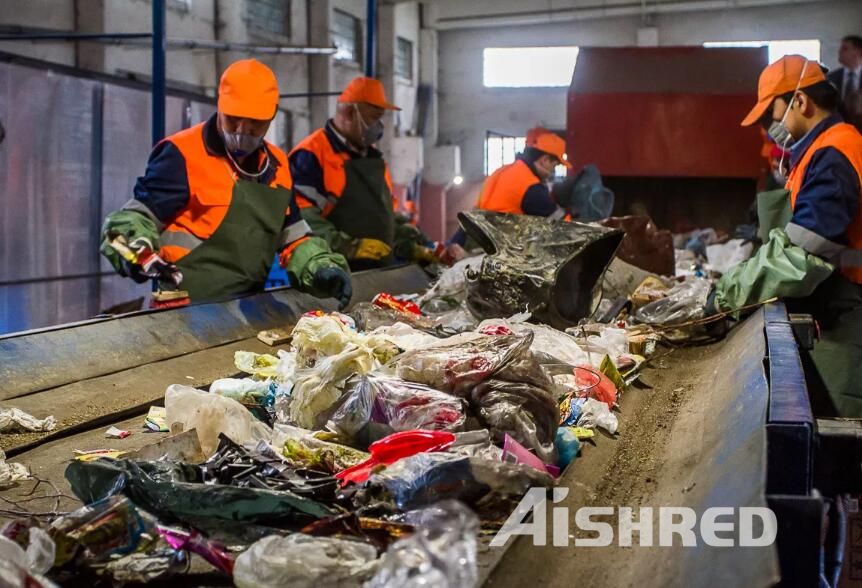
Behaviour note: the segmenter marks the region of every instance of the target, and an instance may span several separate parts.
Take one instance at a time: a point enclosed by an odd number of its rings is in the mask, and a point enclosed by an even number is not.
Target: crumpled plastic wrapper
[[[343,402],[327,424],[327,428],[347,439],[353,439],[369,422],[382,423],[395,432],[421,429],[455,431],[463,427],[466,420],[466,403],[461,399],[426,386],[378,374],[369,374],[358,379],[350,386]]]
[[[244,351],[236,351],[234,355],[234,363],[236,368],[245,373],[251,374],[260,379],[269,379],[276,378],[279,374],[278,365],[280,361],[279,358],[269,354],[260,354]]]
[[[17,408],[0,408],[0,433],[37,432],[45,432],[53,430],[56,425],[54,416],[49,416],[44,419],[39,419]]]
[[[457,345],[442,345],[425,349],[407,352],[396,358],[392,365],[396,375],[402,379],[427,385],[432,388],[465,398],[477,384],[487,379],[515,357],[529,350],[532,336],[508,336],[481,336]]]
[[[284,457],[291,463],[298,467],[322,470],[335,473],[362,463],[370,457],[369,453],[340,444],[317,439],[312,431],[288,425],[279,424],[275,426],[272,445],[283,452]]]
[[[479,329],[490,326],[505,326],[515,333],[522,335],[528,332],[533,332],[533,341],[530,349],[535,353],[542,353],[568,365],[575,366],[588,362],[587,354],[573,336],[543,324],[533,324],[525,322],[517,322],[511,319],[488,319],[478,325]]]
[[[0,586],[7,588],[56,588],[56,584],[41,575],[46,572],[39,571],[43,566],[33,567],[33,562],[30,557],[30,548],[26,551],[17,543],[6,537],[0,536]],[[49,542],[51,539],[46,537]]]
[[[167,388],[165,398],[166,421],[172,432],[178,432],[196,429],[202,450],[207,457],[211,455],[217,450],[219,433],[223,433],[236,443],[255,443],[259,440],[267,440],[271,438],[272,432],[270,428],[256,418],[241,404],[235,400],[215,394],[206,392],[184,385],[174,384]]]
[[[656,325],[674,325],[701,318],[713,283],[709,279],[693,277],[687,278],[682,282],[672,287],[665,298],[648,304],[635,311],[634,317],[638,322]]]
[[[478,583],[478,566],[477,562],[479,521],[476,515],[465,506],[453,500],[447,500],[421,510],[407,513],[406,519],[417,527],[416,533],[393,544],[383,556],[379,572],[366,584],[366,588],[429,588],[472,587]]]
[[[467,270],[471,268],[476,269],[481,267],[485,254],[466,258],[456,263],[442,272],[439,278],[432,287],[417,300],[417,304],[424,309],[427,303],[435,299],[444,298],[449,298],[462,299],[466,298],[466,287],[467,281],[466,274]]]
[[[30,474],[29,470],[24,464],[7,462],[5,452],[0,448],[0,489],[8,488],[14,485],[19,481],[29,478]]]
[[[417,329],[431,332],[435,326],[432,320],[427,317],[390,308],[381,307],[369,302],[360,302],[354,306],[351,312],[351,317],[355,320],[358,331],[368,332],[399,323],[405,323]]]
[[[389,326],[381,326],[373,330],[369,335],[390,341],[400,349],[406,351],[430,347],[440,343],[441,339],[437,337],[403,322],[397,322]]]
[[[355,374],[366,374],[380,365],[370,348],[351,345],[336,355],[320,358],[312,368],[297,370],[295,383],[290,398],[286,401],[286,407],[276,403],[276,412],[280,420],[284,414],[289,422],[308,429],[318,428],[326,422],[318,423],[323,414],[340,398],[345,381]]]
[[[297,323],[292,333],[292,344],[297,354],[297,365],[300,369],[314,366],[319,360],[341,354],[353,347],[358,347],[368,351],[380,362],[385,362],[399,353],[397,347],[385,338],[358,333],[351,318],[336,312],[328,315],[318,316],[303,316]]]
[[[234,569],[234,582],[240,588],[347,588],[361,588],[364,582],[373,576],[378,567],[377,552],[373,546],[361,542],[329,537],[315,537],[297,533],[286,537],[268,536],[256,542],[237,558]]]
[[[588,398],[581,406],[581,412],[577,422],[577,426],[589,429],[600,427],[604,429],[611,434],[615,434],[618,429],[618,420],[615,414],[611,411],[607,404],[593,398]]]

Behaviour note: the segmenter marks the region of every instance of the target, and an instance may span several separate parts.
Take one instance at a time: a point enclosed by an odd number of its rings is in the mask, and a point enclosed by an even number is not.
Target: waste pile
[[[175,383],[166,389],[164,411],[150,412],[146,426],[173,435],[142,457],[97,455],[71,462],[65,473],[74,494],[85,506],[41,525],[31,520],[13,521],[0,530],[0,584],[14,586],[50,586],[71,580],[111,584],[152,581],[187,572],[193,557],[240,586],[349,586],[377,588],[475,585],[480,531],[498,528],[530,487],[552,488],[567,466],[576,461],[583,443],[602,443],[607,436],[622,435],[616,413],[622,396],[657,350],[668,325],[684,325],[700,317],[711,282],[702,276],[663,277],[650,274],[622,299],[603,299],[592,316],[563,331],[534,321],[530,313],[480,320],[469,309],[470,276],[483,267],[484,255],[463,260],[444,272],[427,292],[399,297],[384,293],[346,313],[307,312],[292,328],[289,342],[267,354],[236,352],[235,367],[244,376],[215,380],[206,391]],[[196,451],[172,452],[170,440],[193,437]],[[0,460],[7,484],[27,474]],[[614,260],[608,272],[618,278],[631,267]]]

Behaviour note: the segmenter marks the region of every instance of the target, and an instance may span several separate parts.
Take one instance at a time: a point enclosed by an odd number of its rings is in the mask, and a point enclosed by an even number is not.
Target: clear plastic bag
[[[347,439],[353,439],[368,422],[384,423],[393,431],[406,431],[415,429],[456,431],[463,427],[466,417],[466,407],[464,401],[456,397],[422,385],[378,374],[369,374],[358,379],[346,392],[347,397],[329,421],[326,427]]]
[[[389,326],[381,326],[373,330],[368,336],[372,337],[386,339],[394,344],[400,349],[406,351],[416,349],[431,347],[439,343],[440,339],[437,337],[403,322],[398,322]]]
[[[475,586],[478,581],[478,567],[477,562],[479,521],[475,514],[465,506],[453,500],[447,500],[421,510],[407,513],[406,520],[418,527],[416,533],[393,544],[383,557],[379,572],[366,584],[366,588],[443,588]]]
[[[292,588],[360,588],[364,582],[373,576],[378,566],[376,549],[372,546],[361,542],[330,537],[316,537],[297,533],[284,537],[273,535],[263,538],[252,545],[237,558],[234,568],[234,583],[240,588],[279,588],[288,586]]]
[[[432,388],[462,397],[466,396],[475,385],[487,379],[517,356],[529,350],[533,336],[512,336],[482,336],[458,345],[446,345],[408,352],[395,359],[393,365],[396,375],[402,379],[427,385]]]
[[[21,546],[6,537],[0,536],[0,585],[4,588],[56,588],[55,584],[46,578],[42,577],[35,571],[30,568],[28,555]]]
[[[234,355],[234,363],[236,368],[245,373],[251,374],[260,379],[268,379],[278,377],[278,370],[279,358],[269,354],[260,354],[244,351],[237,351]]]
[[[335,473],[362,463],[370,457],[369,453],[340,444],[317,439],[311,431],[288,425],[278,424],[274,429],[272,445],[291,463],[298,467],[314,469]]]
[[[523,322],[516,322],[510,319],[488,319],[479,324],[478,329],[482,329],[491,326],[503,326],[508,328],[516,334],[522,335],[528,332],[533,332],[533,339],[530,349],[534,352],[543,353],[561,362],[574,366],[587,362],[587,354],[577,342],[573,336],[543,324],[534,324]]]
[[[691,277],[672,287],[668,292],[666,297],[643,306],[635,312],[634,318],[640,322],[650,324],[672,325],[681,323],[702,317],[703,313],[712,285],[711,281],[704,278]]]
[[[618,429],[618,420],[615,414],[611,411],[607,404],[593,398],[588,398],[581,406],[581,412],[577,422],[577,426],[590,429],[597,427],[601,427],[611,434],[615,434]]]
[[[259,440],[269,440],[272,434],[271,429],[252,415],[245,407],[235,400],[175,383],[167,388],[165,398],[166,422],[173,433],[195,429],[206,457],[211,455],[217,450],[219,433],[223,433],[238,444],[255,443]]]

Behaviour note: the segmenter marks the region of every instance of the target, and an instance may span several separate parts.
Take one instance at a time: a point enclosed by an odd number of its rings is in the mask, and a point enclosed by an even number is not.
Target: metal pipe
[[[145,39],[149,39],[153,37],[153,33],[81,33],[54,32],[50,33],[32,33],[10,34],[0,34],[0,41],[85,41],[89,40],[94,41],[115,41]]]
[[[557,24],[562,22],[591,20],[642,15],[642,8],[639,1],[626,4],[612,5],[599,4],[574,8],[563,8],[541,11],[523,11],[492,15],[488,14],[472,15],[456,17],[442,17],[437,21],[436,30],[450,30],[476,28],[549,24]],[[654,14],[668,14],[708,10],[716,10],[781,6],[828,1],[826,0],[682,0],[655,3],[648,10]]]
[[[377,0],[367,0],[366,33],[365,75],[368,77],[376,77],[377,47]]]
[[[292,93],[280,94],[279,97],[283,99],[288,98],[322,97],[338,96],[342,93],[333,91],[331,92],[310,92]]]
[[[152,140],[153,146],[165,137],[166,85],[166,9],[165,0],[152,0],[152,25],[153,29],[152,58]]]

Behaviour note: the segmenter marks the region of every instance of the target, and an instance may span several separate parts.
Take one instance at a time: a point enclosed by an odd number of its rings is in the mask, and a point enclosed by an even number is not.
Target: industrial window
[[[291,0],[246,0],[246,18],[247,26],[253,31],[286,37],[290,37],[291,24],[290,20]]]
[[[334,57],[339,60],[350,61],[360,63],[362,55],[361,48],[361,41],[362,37],[360,20],[355,16],[339,10],[334,10],[333,25],[333,42],[337,49]]]
[[[401,37],[397,37],[396,52],[395,54],[394,67],[396,75],[402,78],[413,81],[413,43],[409,40],[405,39]]]
[[[821,48],[819,40],[812,40],[790,40],[768,41],[728,41],[708,42],[704,43],[704,47],[761,47],[766,46],[768,49],[768,59],[769,63],[773,63],[782,57],[793,54],[799,54],[813,61],[819,62],[821,55]]]
[[[483,52],[483,79],[485,87],[565,87],[570,85],[580,48],[572,46],[566,47],[527,47],[505,48],[486,48]]]
[[[485,172],[486,176],[491,174],[502,166],[514,162],[516,155],[524,151],[526,138],[509,136],[492,135],[490,131],[486,137],[485,150]],[[561,163],[555,170],[556,177],[565,177],[567,170]]]

